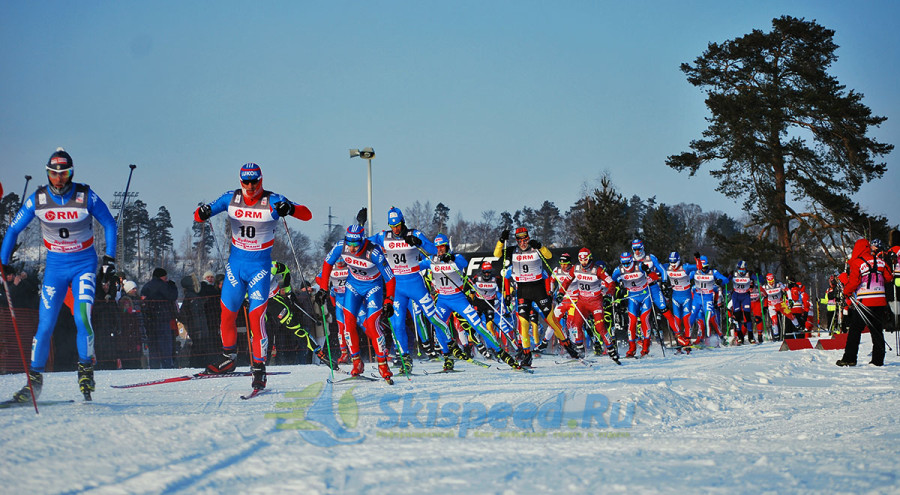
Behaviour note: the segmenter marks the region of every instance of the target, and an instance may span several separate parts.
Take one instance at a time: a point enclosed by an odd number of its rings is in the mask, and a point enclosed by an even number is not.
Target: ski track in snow
[[[5,463],[0,466],[0,483],[15,493],[69,494],[318,493],[593,493],[597,492],[710,493],[898,493],[895,461],[900,450],[900,396],[897,392],[900,358],[889,351],[885,367],[837,368],[834,363],[842,351],[777,352],[777,342],[756,346],[731,347],[663,357],[654,344],[649,357],[615,366],[607,357],[597,357],[592,369],[578,364],[554,364],[555,355],[535,359],[535,375],[457,364],[466,373],[397,377],[395,387],[377,381],[334,384],[331,401],[336,412],[341,396],[356,399],[358,424],[344,424],[348,431],[366,436],[359,444],[322,447],[309,443],[297,430],[277,428],[277,421],[265,414],[290,412],[285,404],[305,400],[286,396],[285,392],[300,392],[330,376],[328,368],[316,366],[271,367],[292,374],[269,377],[269,393],[245,402],[239,396],[250,391],[250,377],[190,381],[131,389],[113,389],[108,386],[174,376],[184,370],[98,371],[94,402],[45,406],[37,416],[30,406],[0,411],[0,442]],[[404,428],[377,426],[390,418],[382,407],[387,395],[394,411],[400,412],[407,397],[420,403],[497,404],[551,404],[564,392],[567,409],[582,407],[587,394],[602,394],[621,412],[634,407],[633,424],[624,428],[563,427],[525,432],[508,421],[502,430],[487,424],[471,428],[463,439],[458,428]],[[79,397],[74,373],[46,373],[42,400],[58,400]],[[0,397],[8,397],[23,384],[23,374],[0,376]],[[864,336],[858,362],[867,363],[871,345]],[[419,362],[414,371],[440,369],[440,362]],[[612,437],[588,438],[587,432],[612,433]],[[416,418],[425,423],[424,408]],[[416,434],[398,438],[389,434]]]

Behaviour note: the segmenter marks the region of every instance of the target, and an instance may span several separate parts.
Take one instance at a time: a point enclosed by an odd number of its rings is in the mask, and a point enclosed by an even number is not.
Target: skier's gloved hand
[[[448,262],[453,262],[453,257],[450,253],[446,253],[441,255],[440,256],[439,258],[441,262],[449,263]]]
[[[205,221],[212,216],[211,209],[211,205],[205,204],[198,207],[196,211],[197,216],[201,221]]]
[[[101,268],[101,274],[104,276],[105,280],[112,281],[116,270],[115,258],[111,257],[105,254],[102,259]]]
[[[699,259],[701,256],[702,255],[698,252],[696,252],[695,251],[694,256],[695,259]]]
[[[502,242],[508,241],[510,233],[508,229],[504,229],[500,234],[499,239]]]
[[[404,236],[404,238],[405,242],[411,246],[417,247],[422,245],[422,241],[411,233],[410,233]]]
[[[328,295],[328,292],[322,289],[320,289],[315,293],[314,300],[317,306],[322,306],[325,302]]]
[[[382,310],[384,316],[389,318],[394,315],[393,301],[389,299],[385,299]]]
[[[280,217],[287,217],[293,215],[295,208],[293,204],[287,201],[279,201],[274,204],[273,208]]]
[[[530,239],[532,240],[529,240],[528,245],[532,248],[536,249],[540,249],[542,247],[542,243],[541,242],[534,239]]]
[[[365,224],[367,220],[367,208],[364,207],[359,210],[357,214],[356,219],[359,225],[361,225],[361,226]]]

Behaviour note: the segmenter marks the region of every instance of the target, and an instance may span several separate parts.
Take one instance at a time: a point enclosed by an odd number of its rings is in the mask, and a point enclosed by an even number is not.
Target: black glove
[[[358,224],[362,226],[366,223],[367,219],[367,208],[361,208],[358,212],[356,218]]]
[[[314,300],[316,305],[318,306],[322,306],[325,302],[328,295],[328,292],[322,289],[320,289],[315,293]]]
[[[105,254],[102,259],[101,272],[105,279],[111,281],[114,277],[116,269],[115,262],[115,258],[111,257]]]
[[[448,262],[453,262],[453,257],[450,253],[446,253],[441,255],[440,256],[439,258],[441,262],[449,263]]]
[[[200,206],[197,210],[197,214],[200,220],[204,221],[208,219],[212,216],[211,209],[211,205],[205,204]]]
[[[499,239],[502,242],[508,241],[510,233],[509,230],[504,229],[500,234]]]
[[[530,239],[528,243],[529,246],[535,249],[539,249],[542,247],[542,243],[534,239]]]
[[[287,201],[279,201],[273,205],[273,208],[280,217],[287,217],[293,215],[295,210],[295,206],[291,203]]]
[[[422,241],[417,237],[410,233],[405,236],[404,237],[405,242],[411,246],[417,247],[422,245]]]
[[[702,255],[698,252],[696,252],[695,251],[694,256],[695,259],[699,259],[701,256]]]
[[[390,299],[386,299],[383,304],[382,312],[385,317],[390,318],[394,313],[393,303]]]

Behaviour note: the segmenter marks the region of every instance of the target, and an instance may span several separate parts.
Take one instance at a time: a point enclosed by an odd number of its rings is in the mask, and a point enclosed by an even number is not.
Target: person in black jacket
[[[150,368],[174,368],[174,337],[177,331],[175,320],[177,312],[176,301],[178,297],[178,289],[174,282],[168,280],[166,269],[161,268],[155,268],[150,281],[145,284],[141,291],[142,300],[142,307],[148,338],[148,344],[150,351]]]

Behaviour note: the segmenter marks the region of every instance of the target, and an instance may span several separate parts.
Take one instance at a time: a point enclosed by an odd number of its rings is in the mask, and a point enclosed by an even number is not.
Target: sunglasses
[[[60,178],[67,179],[71,176],[72,171],[73,170],[70,169],[66,170],[58,171],[52,170],[48,170],[48,176],[56,178]]]
[[[241,180],[241,183],[244,185],[253,185],[257,184],[260,180],[261,179],[253,179],[249,180]]]

